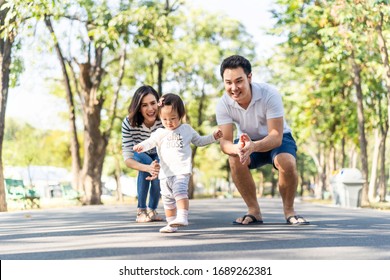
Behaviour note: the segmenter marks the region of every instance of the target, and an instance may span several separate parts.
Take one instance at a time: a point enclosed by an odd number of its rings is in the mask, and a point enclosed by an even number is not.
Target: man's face
[[[226,91],[230,97],[243,107],[248,106],[251,100],[251,88],[250,86],[252,74],[246,75],[242,67],[232,69],[225,69],[223,76],[224,86]]]

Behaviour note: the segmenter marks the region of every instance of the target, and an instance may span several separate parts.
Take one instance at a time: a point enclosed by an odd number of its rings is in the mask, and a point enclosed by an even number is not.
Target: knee
[[[175,198],[171,195],[162,195],[162,199],[164,207],[164,209],[175,209],[176,207],[176,202]]]
[[[176,203],[174,202],[168,202],[170,203],[164,202],[164,209],[168,210],[172,210],[176,209]]]
[[[243,166],[240,161],[238,156],[229,156],[229,160],[230,170],[231,168],[232,172],[234,172],[239,169],[243,167]]]
[[[296,173],[296,162],[295,158],[291,155],[289,154],[288,154],[281,156],[282,155],[278,155],[274,163],[279,172],[287,174],[292,174]]]
[[[175,200],[178,201],[184,199],[188,199],[188,193],[176,193],[178,194],[174,194]]]

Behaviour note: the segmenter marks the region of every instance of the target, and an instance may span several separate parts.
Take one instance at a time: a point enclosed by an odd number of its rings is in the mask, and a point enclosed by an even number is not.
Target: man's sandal
[[[287,224],[292,225],[308,225],[311,223],[306,220],[306,219],[301,216],[297,215],[292,215],[294,216],[289,216],[286,220]]]
[[[236,225],[248,225],[263,224],[263,221],[261,220],[259,220],[254,216],[250,214],[247,214],[242,217],[242,221],[241,222],[233,221],[233,224]],[[242,223],[247,217],[251,219],[248,224],[244,224]]]

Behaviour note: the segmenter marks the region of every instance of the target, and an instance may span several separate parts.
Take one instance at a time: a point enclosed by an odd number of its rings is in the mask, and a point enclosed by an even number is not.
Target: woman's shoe
[[[152,221],[149,216],[145,209],[141,209],[143,210],[138,210],[136,221],[138,223],[143,223],[150,222]]]
[[[151,210],[147,212],[147,215],[151,221],[163,221],[163,218],[160,216],[158,214],[156,210]]]

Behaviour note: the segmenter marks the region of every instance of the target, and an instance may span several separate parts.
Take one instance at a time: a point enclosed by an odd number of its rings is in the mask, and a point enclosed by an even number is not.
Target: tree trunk
[[[158,78],[157,82],[158,86],[158,92],[161,96],[163,94],[162,91],[162,80],[163,70],[164,58],[162,57],[161,56],[158,60],[157,64],[158,72]]]
[[[353,71],[353,82],[356,90],[357,104],[358,125],[359,131],[359,140],[361,156],[362,170],[363,182],[364,180],[361,201],[361,206],[365,207],[369,206],[368,191],[368,167],[367,146],[367,142],[365,132],[365,121],[364,114],[363,95],[361,81],[361,70],[360,66],[356,64],[354,56],[353,55],[351,59]]]
[[[101,113],[105,99],[103,93],[98,96],[98,92],[103,76],[104,70],[101,68],[104,49],[97,47],[94,55],[95,61],[94,65],[89,62],[79,64],[80,70],[80,74],[79,79],[82,90],[81,92],[83,103],[84,142],[84,158],[81,179],[82,184],[85,191],[85,198],[83,203],[87,205],[96,205],[101,204],[102,185],[101,182],[102,171],[107,147],[116,114],[117,101],[124,74],[125,61],[127,52],[123,51],[120,56],[119,70],[117,87],[112,97],[113,101],[110,107],[109,113],[110,117],[109,125],[103,133],[100,129],[101,121]]]
[[[102,188],[101,180],[103,164],[106,150],[108,142],[100,131],[100,114],[101,110],[100,103],[87,109],[86,115],[84,115],[84,157],[82,173],[82,181],[85,192],[84,204],[89,205],[97,205],[102,204],[101,200]]]
[[[198,103],[198,112],[197,127],[199,128],[202,124],[204,120],[203,110],[206,97],[205,91],[203,90],[202,89],[202,94]],[[195,187],[195,183],[192,175],[190,181],[189,185],[189,189],[188,192],[189,198],[193,198],[194,196]],[[192,166],[194,166],[194,160],[197,150],[198,147],[194,146],[192,148],[192,159],[191,157]],[[199,129],[196,129],[199,134],[201,134],[201,130],[200,132]]]
[[[327,172],[327,165],[325,160],[325,156],[324,155],[324,160],[322,173],[321,176],[321,199],[324,199],[325,197],[325,195],[324,195],[327,188],[327,177],[328,179]]]
[[[309,146],[306,150],[313,160],[315,164],[317,172],[315,183],[315,185],[314,194],[316,199],[321,199],[322,197],[322,191],[323,187],[322,182],[322,178],[324,177],[323,173],[324,167],[324,162],[320,145],[318,145],[317,150],[317,155],[315,152],[313,148]]]
[[[83,191],[79,183],[80,179],[81,162],[80,151],[80,146],[77,135],[76,122],[75,108],[72,89],[70,83],[70,79],[66,68],[65,59],[63,55],[56,36],[49,16],[45,16],[45,23],[51,35],[54,42],[54,46],[58,59],[60,63],[63,77],[63,81],[66,93],[66,99],[69,111],[69,127],[71,135],[71,141],[70,145],[71,149],[72,171],[72,188],[79,191]]]
[[[371,202],[375,201],[377,193],[377,184],[376,186],[377,179],[378,163],[379,159],[380,145],[381,145],[379,135],[379,129],[375,129],[374,132],[374,142],[374,150],[372,158],[371,177],[370,175],[369,189],[368,193],[369,197],[369,201]]]
[[[387,187],[386,178],[386,140],[388,132],[388,126],[386,126],[386,128],[383,133],[381,138],[380,153],[381,154],[380,161],[380,166],[379,187],[379,201],[382,202],[386,202],[386,191]]]
[[[386,85],[387,91],[387,117],[388,115],[387,123],[385,126],[386,128],[382,136],[384,139],[382,140],[383,142],[381,162],[381,171],[379,189],[380,187],[379,193],[380,201],[385,201],[386,193],[387,186],[385,176],[385,165],[386,141],[388,130],[390,126],[390,71],[389,56],[386,41],[383,35],[383,24],[384,14],[380,11],[380,19],[379,24],[375,27],[378,34],[378,43],[382,60],[385,70],[385,77],[384,77]]]
[[[5,116],[8,94],[11,59],[12,46],[14,41],[15,34],[11,32],[4,37],[2,35],[0,38],[0,65],[1,69],[0,74],[0,93],[1,91],[0,100],[0,212],[7,212],[6,191],[6,187],[4,183],[4,178],[2,156],[2,152],[4,136],[5,126]],[[0,26],[4,26],[4,20],[7,13],[8,9],[0,10]],[[4,0],[0,0],[0,7],[4,4]]]
[[[345,144],[345,137],[343,137],[341,141],[341,164],[340,162],[341,166],[339,167],[344,168],[345,166],[346,159]]]

